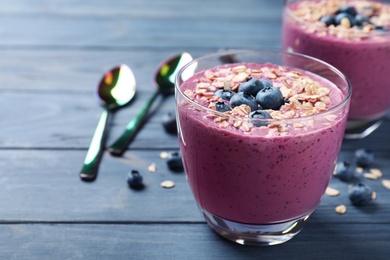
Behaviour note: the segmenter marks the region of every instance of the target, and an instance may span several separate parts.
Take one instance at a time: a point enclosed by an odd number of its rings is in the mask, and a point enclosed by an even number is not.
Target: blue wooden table
[[[162,115],[174,111],[174,97],[159,98],[151,111],[150,117],[122,157],[113,157],[105,151],[97,179],[91,183],[82,182],[78,176],[95,128],[103,109],[98,105],[94,92],[103,73],[115,65],[124,63],[131,67],[137,80],[137,95],[129,106],[115,113],[107,143],[114,141],[155,90],[153,83],[153,74],[158,65],[169,56],[185,51],[196,57],[224,48],[281,48],[281,17],[283,1],[248,0],[238,1],[208,0],[193,1],[187,0],[114,0],[110,1],[15,0],[0,3],[0,238],[0,259],[390,259],[390,191],[381,184],[381,180],[363,179],[377,192],[377,200],[364,207],[352,207],[347,195],[348,184],[334,178],[330,185],[342,192],[338,197],[325,196],[320,206],[302,232],[292,240],[279,246],[258,248],[238,245],[222,239],[208,228],[193,199],[184,174],[170,171],[159,153],[175,151],[179,148],[177,136],[166,133],[161,124]],[[364,140],[344,142],[339,160],[350,159],[357,148],[371,148],[377,157],[374,166],[382,171],[384,179],[390,179],[390,118],[388,115],[382,127]],[[126,182],[127,172],[138,169],[144,177],[145,190],[130,190]],[[177,186],[165,190],[159,185],[166,180],[173,180]],[[342,215],[335,213],[335,207],[340,204],[347,204],[347,212]],[[155,173],[147,170],[152,163],[157,167]]]

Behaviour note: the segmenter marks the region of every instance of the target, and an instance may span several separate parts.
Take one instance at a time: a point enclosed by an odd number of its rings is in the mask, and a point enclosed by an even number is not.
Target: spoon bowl
[[[106,73],[99,83],[96,91],[99,104],[105,108],[100,118],[87,153],[84,163],[79,175],[82,180],[87,181],[91,181],[96,178],[103,149],[106,134],[107,124],[113,112],[126,105],[132,100],[135,95],[136,83],[134,75],[130,68],[126,65],[122,64],[122,65],[115,67]]]
[[[161,93],[164,97],[174,93],[174,83],[175,77],[181,68],[193,59],[191,55],[186,52],[171,57],[166,60],[162,63],[160,65],[154,76],[154,85],[157,87],[155,92],[147,102],[137,116],[129,122],[121,136],[108,148],[108,150],[112,156],[121,156],[125,151],[130,143],[133,139],[143,123],[144,123],[148,112],[154,101]]]

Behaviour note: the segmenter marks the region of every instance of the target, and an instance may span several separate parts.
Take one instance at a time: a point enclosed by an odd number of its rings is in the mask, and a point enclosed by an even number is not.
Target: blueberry
[[[355,17],[357,27],[358,26],[362,26],[367,23],[370,23],[370,19],[364,15],[362,14],[357,14]]]
[[[346,20],[347,18],[349,25],[349,27],[354,27],[352,26],[356,25],[356,21],[354,17],[349,14],[345,13],[340,13],[335,16],[335,24],[336,26],[341,24],[343,20]]]
[[[383,26],[376,26],[374,27],[375,31],[384,32],[388,31],[388,28]]]
[[[261,81],[264,87],[273,87],[273,83],[270,81],[266,79],[262,79],[259,81]]]
[[[180,172],[184,170],[182,159],[180,152],[172,152],[168,154],[167,160],[166,162],[169,169],[176,172]]]
[[[236,93],[230,90],[224,89],[220,89],[222,90],[217,90],[214,94],[215,96],[220,97],[225,100],[229,101],[231,98],[231,97]]]
[[[335,16],[333,15],[324,15],[326,16],[322,16],[320,19],[320,22],[325,23],[326,26],[334,25],[335,23]]]
[[[355,7],[348,5],[343,5],[343,6],[339,8],[339,9],[336,13],[338,14],[343,13],[347,14],[353,17],[354,17],[358,14],[355,8]]]
[[[355,171],[354,170],[353,166],[348,162],[347,161],[343,161],[338,163],[337,162],[336,168],[334,174],[334,176],[338,178],[343,181],[347,181],[351,180],[354,176]]]
[[[162,120],[162,124],[166,132],[172,134],[177,134],[177,126],[176,117],[174,113],[169,112],[164,115],[163,114]]]
[[[278,110],[284,103],[284,99],[282,93],[278,88],[274,87],[266,87],[261,90],[260,90],[256,96],[257,101],[263,109],[269,109]]]
[[[355,156],[357,160],[357,165],[361,167],[368,167],[373,164],[374,158],[374,154],[372,150],[368,149],[359,149],[355,151]]]
[[[217,111],[222,112],[230,111],[231,109],[231,107],[229,105],[222,101],[217,102],[215,103],[216,109]]]
[[[136,170],[133,170],[128,174],[127,178],[127,182],[129,186],[130,187],[134,189],[141,189],[144,187],[143,182],[143,178],[140,173]]]
[[[258,105],[256,101],[256,98],[250,94],[246,92],[237,92],[239,93],[234,94],[231,99],[230,102],[231,107],[234,108],[234,107],[239,106],[243,104],[248,105],[251,109],[251,111],[254,111],[258,109]]]
[[[246,81],[241,83],[238,89],[239,92],[246,92],[252,95],[252,96],[256,96],[256,95],[264,86],[262,82],[262,81],[259,80],[254,78],[250,78]]]
[[[362,206],[368,204],[373,198],[373,190],[368,186],[362,183],[357,183],[359,184],[355,184],[348,189],[348,192],[349,198],[353,205],[358,206]]]
[[[266,111],[262,110],[258,110],[251,112],[249,115],[250,118],[263,119],[272,119],[272,118]],[[255,126],[259,127],[262,126],[266,126],[267,124],[267,122],[259,120],[252,120],[251,123]]]

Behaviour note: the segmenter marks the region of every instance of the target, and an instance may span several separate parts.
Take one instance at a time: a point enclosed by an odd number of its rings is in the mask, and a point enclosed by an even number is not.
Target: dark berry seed
[[[366,24],[369,24],[370,23],[370,19],[369,18],[362,14],[357,14],[355,17],[357,27],[358,26],[362,26]]]
[[[359,149],[355,151],[355,156],[357,160],[357,165],[361,167],[369,167],[374,161],[374,154],[372,150],[368,149]]]
[[[362,206],[367,204],[372,200],[373,196],[373,190],[368,186],[362,183],[357,183],[359,184],[355,184],[349,188],[348,192],[349,198],[353,205],[358,206]]]
[[[269,109],[278,110],[284,103],[284,98],[281,91],[278,88],[274,87],[265,87],[257,93],[256,98],[256,100],[263,109]]]
[[[320,19],[320,22],[325,23],[326,26],[334,25],[335,23],[335,16],[333,15],[324,15],[326,16],[322,16]]]
[[[353,6],[345,5],[343,5],[337,12],[337,14],[344,13],[349,15],[353,17],[354,17],[358,14],[356,10]]]
[[[239,92],[232,96],[232,97],[230,101],[230,104],[232,108],[239,106],[243,104],[248,105],[251,109],[251,111],[254,111],[258,109],[258,105],[256,101],[256,98],[250,94],[245,92]]]
[[[258,110],[251,112],[249,115],[250,118],[261,119],[272,119],[272,118],[266,111],[262,110]],[[251,120],[251,123],[255,126],[259,127],[262,126],[266,126],[268,123],[266,121],[258,120]]]
[[[352,26],[356,25],[356,21],[354,17],[349,14],[345,13],[340,13],[335,16],[335,24],[336,26],[341,24],[344,20],[347,20],[349,24],[349,27],[354,27]]]
[[[168,154],[167,163],[168,168],[173,171],[178,172],[180,172],[184,170],[183,165],[182,158],[180,152],[172,152]]]
[[[236,93],[230,90],[224,89],[219,89],[221,90],[217,90],[214,94],[214,95],[228,101],[232,98],[231,97]]]
[[[334,174],[334,176],[338,178],[343,181],[347,181],[351,180],[354,176],[355,171],[351,164],[350,163],[346,161],[342,161],[342,162],[337,163],[336,168]]]
[[[174,113],[168,112],[162,118],[162,124],[166,132],[172,134],[177,134],[177,126],[176,117]]]
[[[217,102],[215,103],[216,109],[217,111],[222,112],[230,111],[231,109],[231,107],[229,105],[222,101]]]
[[[143,178],[139,172],[135,170],[133,170],[128,174],[127,178],[127,182],[129,186],[130,187],[135,189],[139,189],[143,188]]]
[[[252,96],[256,96],[256,94],[264,87],[263,82],[257,79],[251,78],[250,79],[246,81],[241,83],[238,89],[239,92],[246,92],[252,95]]]

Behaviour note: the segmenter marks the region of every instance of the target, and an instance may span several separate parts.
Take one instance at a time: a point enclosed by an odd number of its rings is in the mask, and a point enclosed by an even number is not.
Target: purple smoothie
[[[345,127],[347,116],[345,112],[336,111],[334,120],[328,121],[324,119],[327,112],[302,121],[296,121],[293,125],[308,122],[310,126],[295,131],[292,127],[286,132],[272,132],[270,125],[262,127],[255,127],[250,131],[244,131],[231,125],[223,127],[203,108],[194,106],[187,98],[179,99],[177,110],[179,126],[180,145],[187,177],[196,201],[201,208],[219,217],[232,221],[249,224],[267,224],[285,222],[310,214],[318,205],[330,180],[338,156]],[[339,104],[344,97],[340,90],[333,84],[326,80],[312,74],[304,73],[312,78],[321,82],[322,86],[331,90],[330,98],[333,104]],[[187,89],[194,90],[196,85],[207,74],[206,70],[197,74],[183,83],[180,88],[185,94]],[[244,64],[249,68],[255,69],[270,65],[252,64]],[[207,106],[208,102],[201,98],[193,98],[197,102]],[[277,80],[269,78],[275,86],[279,86]],[[261,74],[260,78],[268,78]]]
[[[334,11],[341,6],[340,1],[330,0],[332,1],[297,1],[287,1],[286,7],[284,11],[283,28],[283,49],[301,53],[321,59],[331,64],[340,70],[348,77],[351,82],[353,90],[349,115],[349,119],[356,120],[368,120],[378,118],[384,116],[390,108],[390,31],[382,32],[373,30],[361,37],[348,37],[335,33],[335,35],[329,34],[326,27],[318,21],[318,17],[325,14],[326,8],[320,5],[321,2],[327,2],[326,5],[334,4]],[[301,2],[317,2],[316,12],[314,12],[315,20],[308,23],[297,17],[291,12],[300,8]],[[356,6],[357,1],[349,1],[348,4],[355,7],[359,12],[365,6],[370,6],[369,2],[360,0],[358,6]],[[385,4],[375,3],[379,6],[383,5],[380,10],[390,16],[390,6]],[[381,25],[388,28],[390,23],[390,19],[383,21]],[[353,33],[360,33],[356,26],[349,29]],[[314,18],[306,16],[307,19]],[[310,14],[309,10],[305,15]]]

